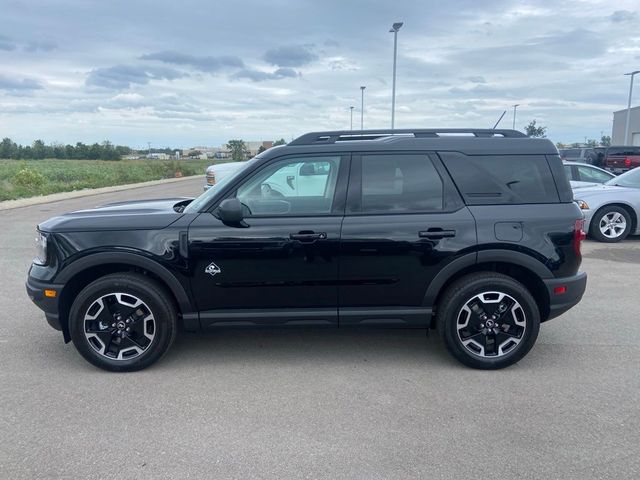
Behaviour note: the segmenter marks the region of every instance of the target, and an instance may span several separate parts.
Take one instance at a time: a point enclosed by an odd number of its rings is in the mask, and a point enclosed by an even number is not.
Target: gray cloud
[[[56,49],[57,47],[56,43],[45,41],[30,41],[24,48],[25,51],[33,53],[38,52],[48,52]]]
[[[209,56],[196,56],[173,51],[161,51],[143,55],[139,59],[148,60],[154,60],[170,64],[188,66],[198,70],[211,73],[216,72],[226,67],[241,68],[244,66],[244,62],[238,56],[221,56],[217,57]]]
[[[268,80],[276,80],[286,78],[293,78],[299,76],[299,73],[290,68],[280,68],[271,73],[253,69],[243,69],[230,76],[234,79],[248,79],[257,82]]]
[[[483,84],[487,82],[483,76],[469,76],[467,77],[462,78],[462,80],[473,83],[481,83]]]
[[[281,67],[299,67],[310,63],[318,59],[318,56],[314,53],[307,46],[299,45],[297,46],[284,46],[269,50],[264,55],[264,60],[268,63]]]
[[[90,72],[85,82],[86,86],[92,86],[118,90],[130,88],[132,84],[144,85],[148,83],[152,80],[172,80],[187,76],[186,74],[170,68],[162,67],[148,67],[124,65],[117,65],[112,67],[100,68],[95,69]]]
[[[636,21],[638,18],[638,13],[626,10],[617,10],[609,17],[612,22],[617,23],[627,22],[632,21]]]
[[[11,92],[27,92],[35,90],[38,90],[43,88],[42,84],[36,80],[25,78],[20,79],[12,78],[6,76],[0,75],[0,90],[3,90]]]
[[[15,50],[16,46],[15,42],[8,37],[3,35],[0,35],[0,50],[10,51]]]

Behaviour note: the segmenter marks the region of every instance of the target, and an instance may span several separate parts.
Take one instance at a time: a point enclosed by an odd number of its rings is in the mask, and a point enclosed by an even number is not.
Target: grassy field
[[[89,188],[95,188],[141,182],[179,176],[204,175],[205,168],[212,163],[212,160],[128,160],[114,161],[92,160],[0,160],[0,201]]]

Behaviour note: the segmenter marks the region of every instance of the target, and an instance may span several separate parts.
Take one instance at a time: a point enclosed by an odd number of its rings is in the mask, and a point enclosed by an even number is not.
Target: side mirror
[[[220,220],[226,224],[236,225],[241,223],[244,217],[242,203],[236,198],[230,198],[222,201],[219,206],[217,210],[217,216]]]

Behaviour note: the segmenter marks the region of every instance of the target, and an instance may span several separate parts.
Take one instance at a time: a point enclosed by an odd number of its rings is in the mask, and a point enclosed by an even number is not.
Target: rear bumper
[[[586,272],[580,272],[576,275],[571,277],[567,277],[549,280],[544,280],[550,299],[550,311],[547,320],[554,318],[564,313],[580,302],[586,289],[587,277]],[[563,289],[562,293],[558,292]]]
[[[26,283],[27,294],[34,304],[44,311],[46,319],[50,326],[57,330],[62,330],[59,319],[59,313],[58,306],[60,294],[63,285],[54,284],[42,282],[29,277]],[[53,290],[57,293],[55,297],[48,297],[44,294],[45,289],[49,290]]]

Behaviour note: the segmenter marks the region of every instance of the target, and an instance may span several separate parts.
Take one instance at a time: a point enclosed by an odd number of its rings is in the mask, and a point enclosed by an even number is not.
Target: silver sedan
[[[640,167],[612,179],[603,184],[580,188],[573,188],[574,198],[583,212],[585,220],[585,230],[595,239],[602,242],[618,242],[630,235],[640,235],[640,226],[638,220],[640,216]]]

